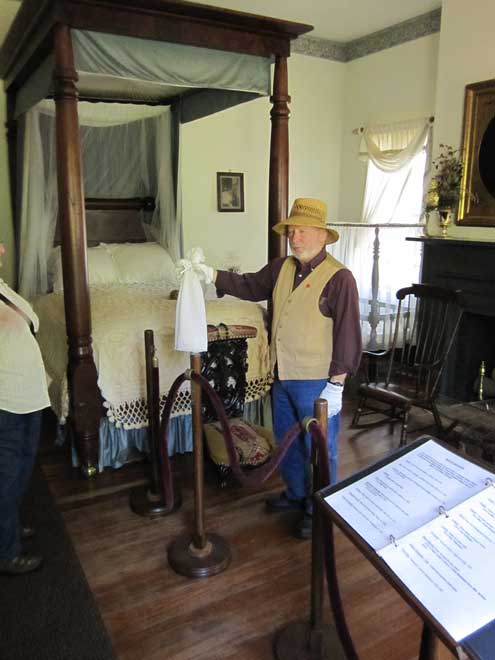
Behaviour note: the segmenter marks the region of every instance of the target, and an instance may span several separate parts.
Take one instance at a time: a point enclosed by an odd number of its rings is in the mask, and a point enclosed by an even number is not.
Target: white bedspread
[[[176,301],[166,299],[160,285],[140,285],[90,288],[94,358],[98,374],[98,384],[102,393],[110,420],[125,428],[139,428],[147,424],[144,331],[152,328],[160,367],[160,388],[162,403],[173,381],[190,366],[190,354],[174,351],[174,330]],[[52,380],[50,395],[53,408],[61,421],[65,420],[68,410],[67,383],[67,347],[62,293],[52,293],[34,300],[33,306],[40,319],[40,331],[37,335],[48,374]],[[268,343],[263,308],[257,304],[226,298],[207,302],[207,319],[210,324],[242,324],[257,327],[257,338],[248,340],[247,402],[256,399],[268,390],[270,384]],[[184,383],[172,414],[190,413],[189,383]]]

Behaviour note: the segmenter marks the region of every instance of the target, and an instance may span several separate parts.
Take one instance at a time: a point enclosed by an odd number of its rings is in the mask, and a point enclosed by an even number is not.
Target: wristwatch
[[[342,382],[332,381],[329,377],[328,381],[329,383],[340,387],[344,387],[344,383]]]

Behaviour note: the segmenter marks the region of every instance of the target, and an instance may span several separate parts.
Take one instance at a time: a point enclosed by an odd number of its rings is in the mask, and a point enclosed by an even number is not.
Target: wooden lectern
[[[420,660],[446,660],[452,657],[464,660],[495,660],[495,579],[490,576],[495,545],[495,478],[492,466],[465,456],[432,437],[424,436],[415,442],[334,486],[319,491],[315,496],[316,506],[327,522],[340,528],[344,533],[422,619],[424,623],[420,652]]]

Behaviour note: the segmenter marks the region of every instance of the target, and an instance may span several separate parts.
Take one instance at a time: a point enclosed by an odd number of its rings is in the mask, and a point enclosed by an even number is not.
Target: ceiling
[[[308,36],[319,37],[334,41],[346,42],[372,33],[441,7],[441,0],[305,0],[250,0],[248,4],[243,0],[199,0],[201,4],[210,5],[274,17],[310,24],[315,28]]]
[[[251,0],[247,4],[245,0],[199,0],[200,4],[215,6],[258,14],[310,24],[314,26],[314,31],[308,35],[334,41],[345,42],[364,36],[441,7],[441,0],[358,0],[305,0]],[[20,4],[20,0],[0,0],[0,43],[2,42]]]

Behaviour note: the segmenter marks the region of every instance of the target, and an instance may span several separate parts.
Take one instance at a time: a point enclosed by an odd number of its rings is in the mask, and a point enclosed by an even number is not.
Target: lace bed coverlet
[[[166,396],[175,378],[190,366],[189,353],[174,351],[176,301],[165,299],[164,289],[157,285],[140,285],[91,287],[92,334],[94,358],[98,374],[98,384],[103,396],[108,418],[118,427],[129,429],[139,428],[147,425],[144,331],[152,328],[159,361],[161,406],[165,404]],[[62,424],[68,415],[67,364],[67,344],[62,293],[51,293],[35,300],[33,306],[40,319],[40,330],[37,336],[43,356],[46,370],[52,382],[49,387],[52,406]],[[268,391],[271,381],[269,370],[269,350],[263,308],[257,304],[229,298],[206,302],[208,324],[243,324],[257,327],[257,337],[248,340],[248,362],[246,402],[256,400]],[[171,415],[191,414],[189,381],[182,385]]]

